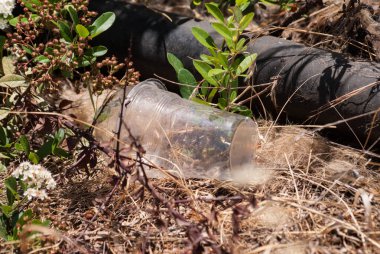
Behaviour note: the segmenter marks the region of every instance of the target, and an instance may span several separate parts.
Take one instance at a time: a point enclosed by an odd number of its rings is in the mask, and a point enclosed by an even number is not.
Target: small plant
[[[251,110],[238,101],[242,97],[239,93],[239,78],[247,79],[253,74],[249,67],[253,66],[257,54],[249,54],[245,52],[247,48],[246,44],[248,40],[242,36],[243,32],[253,19],[254,14],[250,13],[243,15],[243,12],[250,4],[248,0],[241,0],[236,2],[235,6],[229,8],[230,16],[226,19],[216,3],[206,3],[207,11],[217,20],[210,25],[224,38],[222,45],[217,45],[209,33],[198,27],[192,28],[192,32],[196,39],[209,51],[210,55],[202,54],[199,59],[193,60],[193,65],[203,78],[199,85],[192,74],[184,68],[180,60],[170,53],[167,56],[169,63],[175,68],[179,82],[183,84],[180,90],[182,96],[199,102],[218,107],[221,109],[242,114],[248,116],[252,116]]]
[[[59,147],[66,136],[63,129],[59,129],[54,135],[48,135],[43,144],[36,149],[31,145],[26,135],[21,135],[16,141],[8,129],[0,125],[0,156],[1,160],[0,167],[0,171],[6,171],[6,166],[10,161],[19,160],[29,160],[22,163],[14,170],[11,176],[3,180],[6,187],[6,203],[0,201],[0,237],[8,241],[17,240],[24,226],[28,224],[35,224],[45,226],[49,225],[50,221],[42,221],[38,219],[31,209],[28,209],[28,204],[34,199],[44,199],[48,197],[46,191],[55,188],[56,184],[49,171],[39,164],[46,156],[53,155],[61,158],[65,158],[69,155],[66,151]]]
[[[32,209],[26,209],[25,211],[26,202],[31,201],[33,199],[43,199],[47,198],[46,190],[50,190],[56,188],[56,182],[52,177],[50,172],[40,165],[33,165],[28,162],[23,162],[15,169],[11,176],[4,181],[6,188],[6,193],[7,203],[3,204],[0,203],[0,237],[1,237],[9,241],[19,239],[19,236],[24,226],[28,224],[34,224],[46,226],[50,225],[50,221],[43,221],[36,219]]]

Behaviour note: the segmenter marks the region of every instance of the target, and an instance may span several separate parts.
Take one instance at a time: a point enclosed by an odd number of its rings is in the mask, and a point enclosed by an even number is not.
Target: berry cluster
[[[140,73],[133,68],[133,63],[130,59],[126,58],[124,63],[119,63],[114,55],[113,57],[108,57],[101,61],[96,64],[97,73],[93,72],[87,71],[82,75],[82,80],[85,84],[90,83],[94,85],[94,91],[100,91],[104,87],[111,87],[115,85],[134,85],[138,83],[140,75]],[[120,79],[116,77],[117,72],[124,69],[126,69],[124,76]]]
[[[79,24],[86,26],[90,25],[92,20],[97,16],[97,13],[88,10],[89,0],[75,0],[71,1],[65,0],[52,4],[47,0],[40,0],[40,4],[25,4],[25,1],[17,0],[18,4],[23,8],[23,13],[17,17],[17,21],[13,25],[15,29],[13,33],[7,33],[8,40],[4,47],[12,52],[17,58],[16,65],[19,72],[29,80],[33,87],[38,87],[42,88],[47,92],[58,89],[62,79],[68,78],[73,81],[85,81],[87,85],[91,82],[95,90],[100,90],[118,84],[124,85],[125,84],[134,83],[138,78],[139,74],[132,69],[132,63],[128,61],[125,63],[119,63],[115,57],[107,58],[97,64],[96,58],[87,57],[93,48],[90,43],[92,37],[83,37],[76,35],[72,40],[67,38],[67,33],[71,33],[75,34],[75,24],[73,24],[71,14],[67,9],[68,5],[75,10]],[[122,79],[118,79],[124,75],[116,73],[127,68],[126,73]]]

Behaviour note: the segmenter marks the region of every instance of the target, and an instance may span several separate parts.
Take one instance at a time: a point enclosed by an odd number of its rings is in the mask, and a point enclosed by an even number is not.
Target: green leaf
[[[219,108],[223,110],[228,106],[227,104],[227,100],[224,98],[218,98],[218,104],[217,104]]]
[[[0,87],[11,88],[22,87],[26,87],[28,86],[26,82],[25,81],[24,77],[14,74],[9,74],[0,78]]]
[[[243,12],[250,6],[250,2],[247,2],[245,3],[240,6],[239,7],[242,12]]]
[[[250,23],[252,22],[254,15],[254,13],[250,13],[244,16],[243,17],[239,23],[239,28],[243,30],[247,28]]]
[[[33,51],[30,47],[29,45],[24,45],[26,46],[22,45],[23,50],[27,51],[25,52],[31,55],[33,52]]]
[[[2,213],[8,218],[10,218],[12,214],[13,211],[12,206],[8,205],[1,205],[0,210],[1,208]]]
[[[21,228],[25,225],[30,221],[33,219],[34,215],[32,210],[31,209],[27,209],[27,210],[21,213],[20,214],[18,219],[17,222],[20,226]]]
[[[79,20],[77,12],[73,6],[74,5],[66,5],[64,8],[67,10],[74,24],[75,25],[79,24]]]
[[[240,6],[247,3],[249,1],[247,0],[236,0],[235,2],[237,6]]]
[[[220,69],[211,69],[208,73],[209,76],[214,76],[227,72],[226,70]]]
[[[13,18],[8,21],[10,25],[15,27],[19,22],[24,23],[29,23],[28,18],[24,17],[19,20],[19,17],[14,17],[16,18]],[[41,17],[39,15],[35,14],[31,14],[31,18],[34,22],[38,22],[39,21]]]
[[[15,145],[16,150],[25,152],[27,156],[29,155],[30,151],[30,146],[29,142],[26,137],[25,135],[22,135],[19,139]]]
[[[212,102],[214,97],[218,91],[218,88],[213,88],[210,93],[209,92],[208,99],[206,99],[210,102]]]
[[[241,62],[245,59],[246,56],[241,54],[242,55],[239,55],[236,57],[234,62],[232,62],[232,64],[230,66],[231,69],[235,71],[236,71]]]
[[[208,72],[212,69],[211,66],[204,62],[197,60],[193,60],[193,64],[196,69],[206,81],[212,85],[217,86],[218,86],[218,84],[216,80],[208,75]]]
[[[41,160],[52,153],[52,151],[53,139],[50,139],[42,145],[37,152],[37,155],[39,159],[39,161]]]
[[[64,139],[65,133],[63,129],[59,129],[57,133],[55,134],[52,145],[51,150],[52,154],[56,155],[55,154],[55,150],[59,145],[62,141]]]
[[[235,15],[235,20],[238,22],[240,22],[243,16],[242,10],[237,6],[236,5],[233,9],[234,17]]]
[[[8,234],[6,226],[6,221],[5,223],[6,218],[4,216],[0,216],[0,237],[4,239],[5,240],[7,240],[8,236]]]
[[[93,58],[89,60],[83,59],[83,60],[79,62],[78,67],[86,67],[91,65],[96,59],[96,57]]]
[[[220,52],[218,52],[217,57],[219,61],[220,64],[226,69],[228,69],[228,53]]]
[[[115,13],[111,12],[106,12],[96,19],[92,25],[94,28],[90,31],[92,39],[93,38],[97,36],[110,28],[113,24],[116,18],[116,17]]]
[[[216,3],[206,3],[205,5],[209,13],[213,16],[218,20],[223,23],[224,23],[224,16],[220,9],[218,7]]]
[[[30,161],[34,164],[38,164],[40,160],[40,158],[36,153],[32,152],[30,152],[28,156],[29,161]]]
[[[57,156],[61,158],[67,158],[69,157],[69,153],[65,150],[61,148],[57,147],[53,150],[53,155]]]
[[[72,42],[72,38],[71,31],[69,26],[66,22],[62,21],[58,21],[56,22],[52,22],[56,24],[60,31],[61,35],[64,40],[68,42]]]
[[[8,142],[10,141],[9,138],[8,132],[5,127],[0,126],[0,145],[4,146],[10,143]]]
[[[201,84],[201,89],[200,89],[201,91],[201,95],[206,96],[209,90],[209,83],[206,81]]]
[[[10,157],[6,155],[5,154],[0,152],[0,159],[10,159]],[[0,169],[1,167],[0,171],[1,171],[5,168],[3,168],[4,165],[0,163]]]
[[[59,144],[64,140],[65,134],[65,130],[62,128],[60,128],[55,134],[54,138],[57,142],[57,144]]]
[[[197,27],[193,27],[192,29],[192,33],[197,40],[204,46],[207,48],[215,48],[215,44],[212,38],[206,31],[201,28]]]
[[[17,192],[17,182],[15,178],[13,177],[8,177],[4,182],[5,187],[6,185],[6,192],[8,203],[8,205],[12,206],[16,198]]]
[[[49,54],[54,54],[54,48],[50,47],[46,47],[45,49],[45,53],[46,52]],[[70,43],[65,43],[68,44]]]
[[[96,46],[91,49],[92,51],[92,56],[99,57],[100,57],[106,54],[108,50],[105,46]]]
[[[191,99],[193,100],[191,101],[197,102],[197,103],[209,106],[209,103],[199,98],[195,97]]]
[[[36,9],[32,7],[33,5],[33,4],[37,6],[41,6],[43,4],[38,0],[22,0],[22,1],[29,10],[36,11]]]
[[[185,86],[181,86],[180,88],[180,92],[183,98],[184,98],[188,99],[191,95],[196,87],[197,83],[192,73],[186,69],[183,68],[179,70],[177,77],[180,83],[185,84]]]
[[[96,29],[95,26],[91,25],[86,28],[89,30],[90,34],[92,34],[92,32]]]
[[[50,61],[51,60],[46,57],[47,56],[41,55],[36,57],[35,57],[33,61],[35,62],[44,63],[49,63]]]
[[[50,220],[46,220],[42,221],[40,220],[34,219],[30,222],[32,223],[30,224],[37,225],[48,227],[51,223],[51,222]]]
[[[75,27],[75,29],[78,35],[82,38],[87,38],[85,37],[89,36],[90,33],[86,27],[80,24],[77,24]]]
[[[237,96],[237,92],[238,91],[234,90],[232,91],[231,92],[230,97],[230,101],[234,101],[234,100]]]
[[[255,53],[244,58],[244,60],[240,63],[238,67],[237,66],[236,74],[239,75],[243,73],[251,66],[252,66],[257,56],[257,54]]]
[[[241,115],[249,117],[253,117],[252,109],[251,111],[248,107],[244,106],[235,106],[233,107],[232,108],[232,112],[235,112],[240,114]]]
[[[178,59],[175,55],[171,53],[167,53],[167,59],[170,64],[175,70],[175,71],[178,75],[179,70],[185,67],[183,65],[181,61],[181,60]]]
[[[94,52],[91,47],[91,49],[86,50],[84,56],[81,58],[73,58],[79,62],[78,67],[85,67],[90,65],[95,62],[97,57],[92,55]]]
[[[227,28],[224,24],[218,23],[212,23],[212,27],[221,35],[227,40],[232,40],[232,33],[229,28]]]
[[[27,182],[26,184],[24,181],[20,181],[18,182],[19,186],[24,193],[28,188]]]
[[[200,59],[210,65],[215,65],[219,62],[218,61],[215,57],[209,55],[203,54],[201,54],[200,57]]]
[[[244,50],[244,45],[245,47],[246,40],[245,38],[241,38],[236,45],[236,51],[240,51]]]
[[[202,2],[202,0],[193,0],[193,4],[196,6],[200,5]]]

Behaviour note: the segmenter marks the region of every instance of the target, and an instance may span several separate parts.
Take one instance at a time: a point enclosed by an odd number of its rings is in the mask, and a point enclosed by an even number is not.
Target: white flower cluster
[[[0,17],[0,29],[3,30],[8,27],[8,20],[4,19],[5,18]]]
[[[33,165],[28,162],[23,162],[18,166],[12,174],[13,177],[20,179],[26,184],[27,184],[28,188],[23,194],[30,200],[33,198],[38,198],[42,200],[48,197],[45,189],[49,190],[56,188],[56,183],[51,174],[47,169],[40,165]]]
[[[15,6],[15,0],[0,0],[0,29],[4,29],[8,27],[8,21],[6,18],[11,15],[12,15],[12,12]]]
[[[4,18],[7,18],[9,16],[7,15],[11,15],[14,7],[15,5],[15,0],[0,0],[0,14],[2,14]]]

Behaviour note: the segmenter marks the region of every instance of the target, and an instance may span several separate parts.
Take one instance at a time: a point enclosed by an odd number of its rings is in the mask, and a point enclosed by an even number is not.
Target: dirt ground
[[[21,244],[27,253],[301,253],[380,253],[380,156],[370,151],[364,152],[328,141],[311,130],[297,126],[280,126],[273,122],[261,121],[259,125],[260,136],[256,153],[257,163],[243,181],[220,181],[213,179],[183,179],[171,177],[149,179],[148,189],[137,182],[126,180],[123,188],[116,188],[114,166],[108,164],[109,158],[102,154],[98,165],[91,175],[81,172],[66,172],[70,165],[59,165],[52,160],[51,166],[60,187],[50,194],[49,200],[35,202],[31,205],[39,217],[53,221],[51,229],[33,228],[40,240],[22,239]],[[356,58],[378,59],[377,37],[367,29],[369,36],[356,36],[365,30],[361,16],[367,9],[352,9],[352,15],[341,13],[342,1],[329,1],[330,5],[313,11],[292,22],[281,32],[281,36],[310,45],[326,48],[344,53]],[[197,16],[203,15],[202,10],[191,10],[188,6],[188,1],[145,1],[148,6],[162,10]],[[257,13],[260,26],[251,27],[255,32],[268,33],[274,29],[273,23],[279,16],[286,17],[292,14],[282,12],[273,7],[270,14]],[[1,243],[0,253],[14,253],[20,241]],[[336,37],[337,30],[332,29],[338,24],[351,27]],[[372,6],[371,13],[380,12],[379,4],[368,1],[367,5]],[[142,171],[136,169],[130,178]],[[60,173],[63,167],[67,170],[64,174]]]

